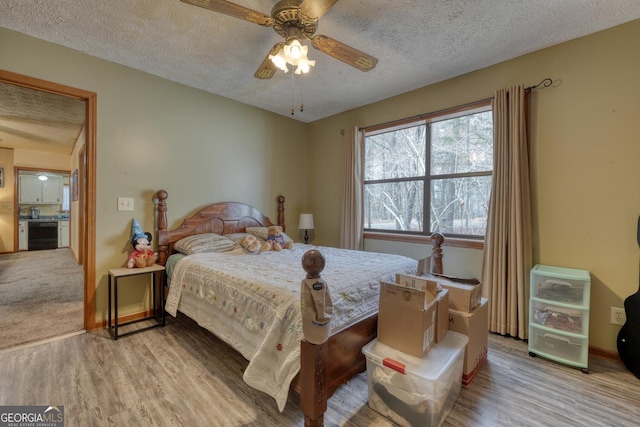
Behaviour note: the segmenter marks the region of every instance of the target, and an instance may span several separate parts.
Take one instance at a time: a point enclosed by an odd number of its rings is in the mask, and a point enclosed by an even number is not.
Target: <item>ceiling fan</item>
[[[345,63],[365,72],[374,68],[378,60],[372,56],[329,37],[324,35],[314,35],[318,25],[318,19],[326,13],[338,0],[280,0],[273,7],[270,16],[225,0],[180,0],[186,3],[258,24],[267,27],[271,27],[280,35],[285,38],[285,42],[280,42],[273,46],[253,76],[260,79],[271,79],[278,68],[286,70],[286,63],[284,68],[275,64],[273,58],[277,57],[297,42],[298,47],[304,49],[304,56],[306,60],[306,46],[301,46],[302,37],[310,40],[314,48]],[[316,61],[306,61],[306,71],[309,65],[314,65]],[[303,65],[296,70],[299,75]]]

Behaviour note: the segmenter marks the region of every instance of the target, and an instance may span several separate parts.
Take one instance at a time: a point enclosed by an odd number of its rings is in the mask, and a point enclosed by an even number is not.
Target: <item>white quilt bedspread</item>
[[[166,311],[174,316],[179,310],[228,343],[250,361],[243,378],[247,384],[274,397],[280,411],[284,410],[291,381],[300,369],[300,342],[303,337],[300,304],[300,285],[305,276],[301,263],[302,256],[309,249],[319,249],[327,262],[321,275],[330,288],[333,304],[332,330],[358,317],[378,307],[379,280],[395,281],[395,273],[416,274],[417,261],[401,256],[297,244],[290,250],[265,252],[259,255],[249,255],[239,250],[222,253],[195,254],[185,257],[176,264],[166,305]]]

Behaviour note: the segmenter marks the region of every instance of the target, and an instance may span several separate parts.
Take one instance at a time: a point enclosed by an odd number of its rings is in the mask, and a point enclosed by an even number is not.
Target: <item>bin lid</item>
[[[442,341],[432,346],[425,356],[421,358],[410,355],[380,342],[376,339],[372,341],[363,347],[362,351],[368,359],[380,365],[387,366],[402,373],[416,375],[429,380],[435,381],[443,374],[465,349],[469,338],[466,335],[452,331],[448,331]],[[398,366],[404,366],[403,370],[398,369]]]
[[[550,276],[558,278],[570,279],[577,280],[586,281],[590,281],[590,275],[589,271],[585,270],[561,267],[537,264],[531,270],[532,273],[546,276]]]

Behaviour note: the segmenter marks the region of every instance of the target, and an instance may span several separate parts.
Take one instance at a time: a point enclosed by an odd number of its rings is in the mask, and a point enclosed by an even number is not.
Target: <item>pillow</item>
[[[255,236],[263,240],[267,240],[268,238],[268,227],[247,227],[246,232]],[[284,238],[285,243],[293,243],[293,241],[286,233],[282,232],[283,240]]]
[[[186,237],[176,242],[174,246],[175,250],[188,255],[197,253],[216,252],[223,252],[228,251],[234,248],[235,244],[233,241],[215,233],[206,233],[187,237]]]
[[[249,235],[249,233],[239,232],[237,233],[233,233],[224,235],[224,237],[228,239],[233,241],[234,243],[238,244],[242,238],[248,235]],[[263,240],[265,239],[261,239],[259,240]]]

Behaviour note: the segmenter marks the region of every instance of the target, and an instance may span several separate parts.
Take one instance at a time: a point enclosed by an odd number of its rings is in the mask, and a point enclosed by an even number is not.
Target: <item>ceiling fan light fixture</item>
[[[302,46],[300,42],[297,38],[294,38],[288,42],[283,48],[285,52],[285,57],[289,58],[291,61],[295,61],[299,60],[304,54],[306,57],[306,52],[308,49],[306,46]]]
[[[277,68],[287,73],[289,71],[287,65],[291,65],[297,67],[295,73],[299,75],[305,73],[309,73],[310,67],[315,66],[315,60],[309,60],[307,56],[308,50],[308,46],[302,44],[297,37],[291,37],[283,47],[274,55],[269,55],[269,58]]]
[[[283,49],[280,49],[277,53],[276,55],[269,55],[269,58],[277,68],[281,70],[286,73],[290,70],[288,69],[287,65],[287,62]]]
[[[315,60],[308,60],[304,61],[300,61],[296,69],[295,74],[305,74],[309,72],[311,66],[315,66]]]

